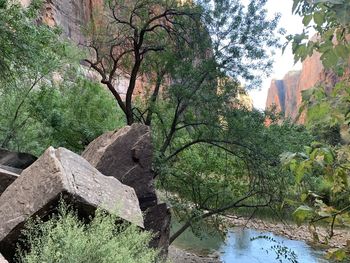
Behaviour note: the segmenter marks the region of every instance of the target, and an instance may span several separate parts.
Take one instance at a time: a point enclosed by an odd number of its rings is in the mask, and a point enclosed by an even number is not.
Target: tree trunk
[[[145,125],[150,126],[152,121],[153,109],[154,106],[158,97],[160,89],[161,84],[164,74],[163,72],[157,74],[157,78],[154,90],[152,95],[150,99],[149,107],[148,112],[145,123]]]

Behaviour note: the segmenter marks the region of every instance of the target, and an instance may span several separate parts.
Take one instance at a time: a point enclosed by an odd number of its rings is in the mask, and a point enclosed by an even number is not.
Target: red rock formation
[[[271,106],[275,105],[277,110],[284,112],[289,115],[292,111],[295,104],[296,106],[296,96],[295,91],[299,85],[300,71],[289,71],[282,80],[272,80],[271,85],[269,89],[266,104],[266,108],[270,108]]]
[[[336,75],[327,70],[325,70],[320,59],[320,53],[315,53],[310,57],[308,57],[303,63],[301,72],[290,72],[285,76],[283,80],[272,80],[268,93],[266,104],[266,108],[270,108],[274,103],[277,107],[277,110],[284,112],[286,117],[290,117],[293,121],[298,117],[299,111],[302,101],[302,91],[309,89],[320,83],[325,84],[327,91],[340,79]],[[301,115],[297,120],[300,124],[305,122],[305,116]]]
[[[43,8],[42,21],[50,26],[58,25],[62,28],[66,36],[78,44],[84,43],[84,36],[82,32],[82,27],[87,25],[91,22],[99,17],[99,10],[102,10],[103,6],[103,0],[47,0]],[[31,0],[19,0],[23,6],[28,6]]]

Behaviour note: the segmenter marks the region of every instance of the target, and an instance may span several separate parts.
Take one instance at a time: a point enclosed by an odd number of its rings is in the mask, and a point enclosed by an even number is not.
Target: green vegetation
[[[51,29],[44,25],[34,23],[39,14],[42,2],[41,0],[34,0],[27,9],[23,9],[17,1],[0,0],[0,33],[1,37],[0,42],[0,81],[6,80],[6,82],[21,77],[30,77],[34,79],[33,75],[38,76],[45,76],[57,68],[58,64],[64,62],[62,59],[65,52],[66,44],[58,39],[59,29]]]
[[[58,214],[54,216],[48,221],[44,222],[37,220],[28,223],[24,235],[24,241],[19,249],[16,262],[25,263],[33,263],[44,262],[57,263],[61,262],[82,263],[90,262],[93,263],[147,263],[158,262],[158,251],[148,248],[148,243],[151,238],[149,233],[140,230],[135,226],[123,224],[116,224],[117,218],[98,210],[94,218],[87,224],[80,221],[75,213],[62,203],[61,203]]]
[[[317,223],[326,223],[329,227],[329,235],[326,240],[321,241],[325,243],[334,236],[334,228],[338,226],[345,227],[350,227],[349,171],[350,153],[349,127],[350,85],[348,72],[350,53],[350,46],[348,40],[350,27],[349,14],[349,1],[330,0],[326,1],[314,1],[294,0],[293,12],[303,16],[303,21],[305,28],[302,34],[287,37],[293,41],[293,49],[296,61],[303,60],[309,55],[316,51],[320,53],[322,62],[326,69],[337,78],[335,85],[331,86],[325,82],[311,89],[304,91],[302,95],[303,103],[299,113],[306,115],[306,127],[315,135],[315,141],[311,144],[305,146],[303,152],[289,153],[282,154],[282,164],[295,175],[295,191],[300,197],[292,204],[297,207],[293,214],[294,217],[299,224],[306,222],[310,224],[315,241],[320,242],[316,227]],[[349,260],[350,252],[347,248],[331,251],[327,256],[328,258],[346,262]],[[317,32],[317,36],[309,40],[309,31],[311,27]]]
[[[250,215],[270,209],[271,214],[287,213],[299,223],[329,223],[331,239],[335,226],[350,225],[349,174],[350,149],[349,122],[350,90],[345,68],[350,56],[347,38],[349,31],[348,2],[339,0],[320,1],[294,0],[294,12],[304,17],[305,32],[287,38],[292,45],[296,60],[303,60],[314,51],[321,52],[324,66],[344,77],[333,87],[318,86],[303,93],[303,111],[308,119],[304,126],[291,123],[274,112],[260,112],[245,105],[238,98],[249,88],[258,87],[262,77],[268,75],[272,65],[273,49],[281,46],[278,40],[278,17],[268,18],[264,0],[253,0],[246,5],[234,0],[227,0],[186,2],[145,0],[134,1],[112,0],[105,1],[106,19],[86,27],[87,52],[83,53],[60,35],[60,30],[35,22],[42,1],[34,1],[27,10],[9,1],[0,0],[0,49],[0,147],[40,155],[49,145],[65,147],[79,153],[95,138],[106,131],[139,122],[152,127],[155,148],[154,168],[159,189],[164,191],[181,225],[171,238],[171,243],[188,228],[200,228],[202,220],[210,219],[210,223],[222,229],[222,215],[240,212]],[[74,214],[61,209],[61,214],[47,222],[34,222],[26,232],[28,251],[20,251],[19,262],[110,262],[111,257],[120,262],[153,262],[158,254],[144,247],[150,236],[131,227],[113,225],[115,218],[99,212],[90,224],[79,222]],[[86,78],[81,61],[88,65],[101,78],[101,84]],[[117,78],[127,79],[126,95],[116,88]],[[317,31],[319,37],[308,40],[310,26]],[[345,258],[348,251],[338,251],[329,257]],[[141,96],[136,95],[139,79],[143,79]]]
[[[48,26],[34,23],[34,19],[38,16],[41,6],[41,1],[35,1],[26,9],[21,8],[19,4],[3,1],[0,7],[0,30],[2,37],[0,41],[0,67],[0,77],[0,147],[20,151],[28,152],[39,155],[50,145],[57,147],[62,146],[80,153],[92,140],[106,131],[114,129],[123,125],[113,101],[109,94],[97,83],[86,79],[78,66],[79,59],[82,55],[80,51],[70,43],[64,41],[58,28],[49,28]]]

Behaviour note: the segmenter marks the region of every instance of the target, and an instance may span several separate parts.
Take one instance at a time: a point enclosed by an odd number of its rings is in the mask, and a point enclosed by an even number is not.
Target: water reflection
[[[293,262],[284,258],[278,259],[275,251],[271,246],[277,245],[284,247],[289,251],[294,251],[298,263],[321,263],[328,262],[323,257],[322,252],[316,251],[303,242],[299,241],[291,240],[269,233],[263,233],[250,229],[235,228],[229,231],[226,242],[221,247],[219,250],[221,254],[221,258],[224,263],[231,263],[235,262],[244,263],[256,263]],[[263,235],[271,238],[275,241],[272,241],[266,238],[253,239],[256,237]]]
[[[251,237],[247,231],[244,231],[242,228],[241,230],[237,229],[235,232],[235,234],[233,235],[234,241],[233,247],[238,253],[241,251],[249,252],[251,248],[251,244],[250,239]],[[232,239],[231,234],[232,236],[232,233],[230,233],[228,237]]]
[[[181,248],[199,253],[211,253],[217,251],[221,254],[222,263],[289,263],[290,261],[284,259],[281,261],[276,259],[276,252],[270,248],[274,245],[280,244],[295,252],[298,263],[324,263],[328,262],[323,257],[323,252],[315,250],[302,241],[289,240],[283,237],[277,236],[271,233],[262,233],[256,230],[239,228],[234,228],[229,231],[228,232],[224,241],[220,235],[212,231],[209,226],[206,230],[202,230],[200,238],[194,234],[191,230],[188,230],[177,239],[174,243],[174,245]],[[278,244],[262,238],[251,240],[261,235],[265,235],[274,239]],[[182,225],[173,220],[172,225],[172,230],[175,231]]]

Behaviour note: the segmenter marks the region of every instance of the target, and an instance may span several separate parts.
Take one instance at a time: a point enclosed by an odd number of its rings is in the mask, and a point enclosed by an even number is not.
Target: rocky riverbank
[[[218,254],[207,255],[205,256],[195,254],[176,247],[174,246],[170,246],[169,248],[169,252],[168,257],[171,263],[221,263],[220,259]]]

